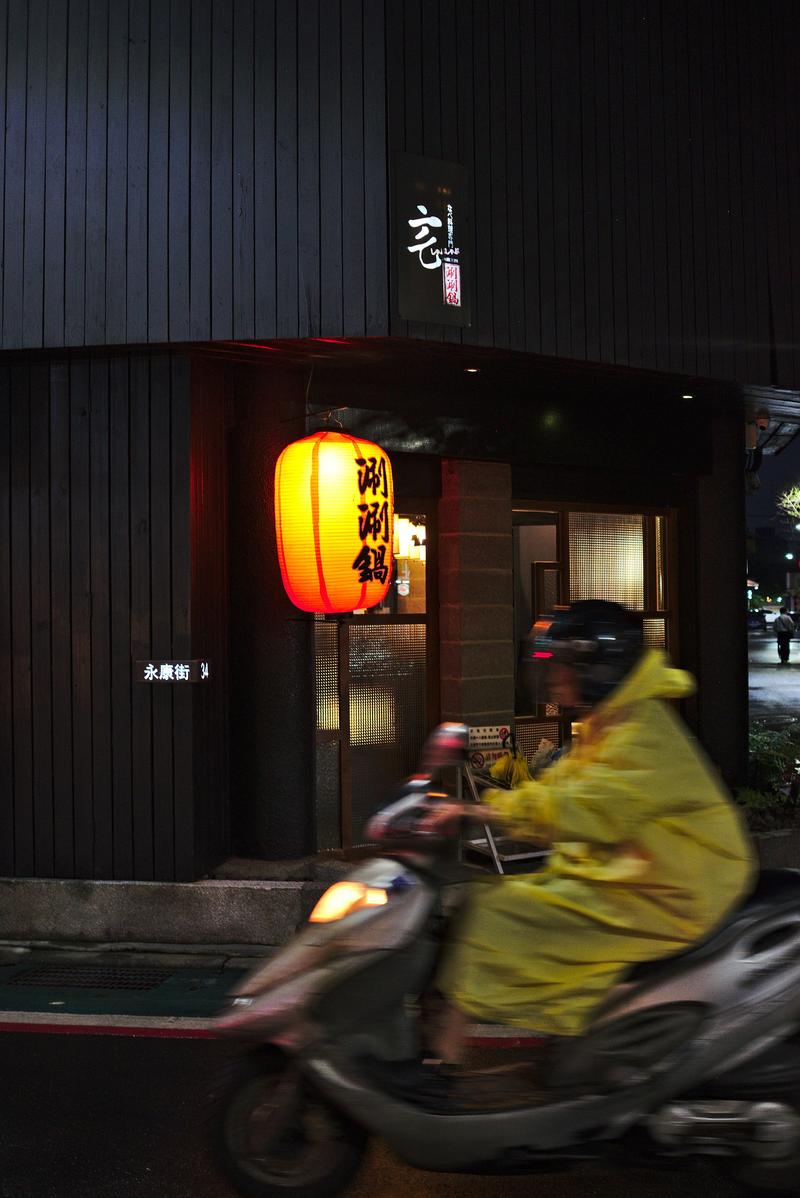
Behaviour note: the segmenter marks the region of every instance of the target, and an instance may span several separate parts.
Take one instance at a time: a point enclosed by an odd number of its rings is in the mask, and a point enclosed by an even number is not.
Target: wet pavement
[[[800,717],[800,637],[794,638],[790,645],[790,659],[788,665],[780,664],[775,635],[768,630],[750,632],[748,657],[749,667],[749,697],[751,718],[790,716]]]
[[[215,1042],[24,1034],[0,1036],[0,1074],[6,1082],[0,1128],[0,1198],[242,1198],[218,1171],[213,1147],[218,1110],[213,1099],[229,1061],[241,1051],[236,1046]],[[708,1167],[675,1171],[604,1165],[585,1166],[566,1174],[502,1177],[420,1173],[400,1162],[377,1140],[370,1145],[363,1167],[342,1198],[395,1198],[420,1194],[428,1198],[571,1198],[618,1198],[622,1195],[651,1198],[733,1198],[734,1187]]]

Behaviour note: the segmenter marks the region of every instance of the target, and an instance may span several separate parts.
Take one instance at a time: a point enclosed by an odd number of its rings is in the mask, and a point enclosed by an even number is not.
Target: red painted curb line
[[[75,1035],[120,1036],[176,1039],[222,1039],[219,1035],[209,1029],[187,1028],[167,1028],[157,1027],[73,1024],[16,1023],[0,1022],[0,1032]]]
[[[221,1040],[226,1038],[211,1028],[183,1027],[177,1025],[173,1027],[158,1027],[142,1025],[112,1025],[59,1022],[52,1023],[0,1021],[0,1032],[29,1034],[33,1033],[71,1035],[82,1035],[179,1039]],[[544,1043],[544,1038],[535,1036],[506,1036],[474,1035],[467,1038],[468,1047],[509,1049],[534,1048]]]

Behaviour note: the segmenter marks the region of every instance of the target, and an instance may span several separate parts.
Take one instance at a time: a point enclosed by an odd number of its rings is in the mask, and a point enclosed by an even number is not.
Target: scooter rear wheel
[[[222,1100],[217,1130],[217,1148],[220,1165],[229,1180],[246,1198],[334,1198],[345,1188],[361,1163],[366,1142],[366,1133],[310,1090],[287,1056],[272,1046],[253,1053],[237,1064]]]

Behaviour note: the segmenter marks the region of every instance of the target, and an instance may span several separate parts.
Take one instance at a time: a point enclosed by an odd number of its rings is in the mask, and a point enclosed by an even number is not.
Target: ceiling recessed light
[[[693,394],[686,393],[681,396],[682,399],[686,400],[690,400],[694,398]]]
[[[472,374],[480,372],[480,368],[474,367],[468,367],[464,369],[464,373],[472,373]]]

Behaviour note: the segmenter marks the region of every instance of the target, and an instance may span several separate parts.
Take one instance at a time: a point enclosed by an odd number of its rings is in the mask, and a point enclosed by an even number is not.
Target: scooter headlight
[[[384,888],[368,886],[361,882],[349,881],[342,881],[334,884],[323,894],[309,916],[309,922],[318,923],[331,923],[342,919],[348,915],[365,908],[385,906],[388,901],[388,893]]]

